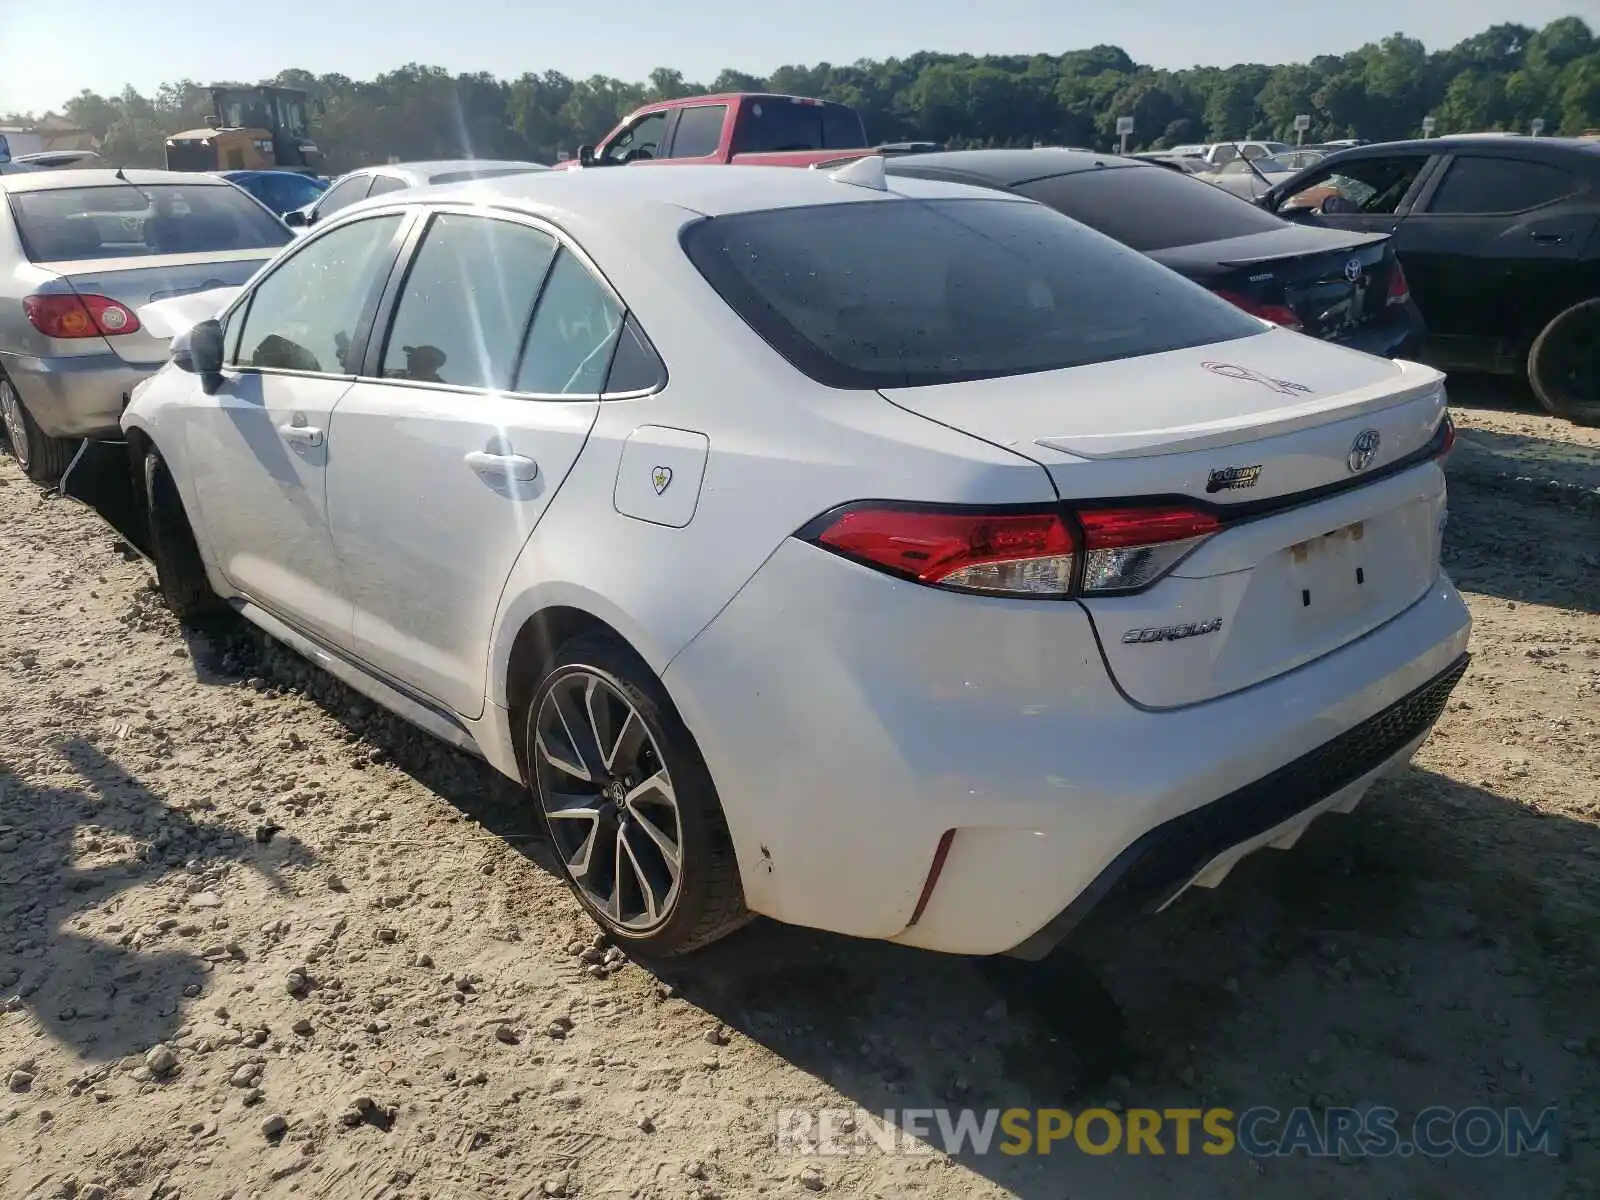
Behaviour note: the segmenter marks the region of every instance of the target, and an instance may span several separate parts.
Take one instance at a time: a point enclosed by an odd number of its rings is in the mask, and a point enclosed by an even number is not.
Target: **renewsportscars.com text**
[[[777,1152],[801,1157],[944,1152],[951,1155],[1048,1155],[1053,1154],[1176,1156],[1198,1155],[1408,1157],[1560,1155],[1561,1142],[1558,1110],[1429,1107],[1403,1120],[1397,1109],[1381,1106],[1278,1109],[1261,1105],[1239,1111],[1224,1108],[1112,1109],[889,1109],[877,1114],[856,1108],[781,1109],[776,1112]]]

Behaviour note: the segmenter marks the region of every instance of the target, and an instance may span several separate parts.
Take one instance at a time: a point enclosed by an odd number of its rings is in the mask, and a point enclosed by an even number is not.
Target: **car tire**
[[[1600,296],[1576,304],[1554,317],[1533,342],[1528,359],[1528,381],[1543,407],[1550,413],[1584,425],[1600,425]]]
[[[152,560],[156,569],[158,587],[164,601],[181,623],[198,624],[227,612],[227,605],[211,588],[192,528],[184,510],[181,497],[168,467],[158,451],[149,449],[142,460],[142,497],[144,502],[145,528]]]
[[[521,727],[528,784],[560,872],[583,907],[615,944],[641,957],[666,958],[686,954],[730,934],[749,920],[732,843],[710,772],[659,679],[631,649],[611,635],[588,633],[562,643],[522,715]],[[583,771],[562,770],[554,759]]]
[[[43,433],[21,399],[20,394],[10,380],[0,374],[0,422],[13,456],[28,477],[36,483],[47,486],[57,483],[70,464],[80,445],[80,440],[53,437]]]

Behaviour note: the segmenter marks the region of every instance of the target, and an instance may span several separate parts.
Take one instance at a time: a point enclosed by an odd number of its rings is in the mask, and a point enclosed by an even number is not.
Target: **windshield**
[[[252,199],[230,185],[157,185],[142,187],[130,185],[56,189],[13,193],[10,200],[24,247],[32,262],[49,262],[274,248],[292,241],[292,233]]]
[[[278,124],[291,135],[302,138],[307,133],[307,125],[304,101],[297,97],[278,94],[273,97],[278,119]]]
[[[1058,369],[1240,338],[1261,332],[1261,324],[1193,283],[1043,206],[1000,199],[864,201],[709,218],[689,227],[684,236],[685,253],[725,302],[795,367],[824,385],[852,389],[929,385]]]
[[[1143,253],[1278,230],[1284,221],[1225,191],[1192,176],[1158,168],[1128,167],[1057,176],[1021,185],[1017,190]]]

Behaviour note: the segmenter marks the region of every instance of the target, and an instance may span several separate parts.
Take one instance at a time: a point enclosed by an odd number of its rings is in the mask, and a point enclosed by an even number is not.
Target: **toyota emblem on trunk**
[[[1377,455],[1381,439],[1379,432],[1374,429],[1367,429],[1358,434],[1353,443],[1347,457],[1347,465],[1350,473],[1359,473],[1371,465]]]
[[[1348,282],[1353,283],[1357,282],[1360,278],[1362,274],[1363,268],[1359,259],[1352,258],[1345,264],[1344,271],[1344,275]]]

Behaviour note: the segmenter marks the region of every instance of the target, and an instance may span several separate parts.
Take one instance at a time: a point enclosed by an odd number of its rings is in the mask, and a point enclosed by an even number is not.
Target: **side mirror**
[[[205,394],[214,394],[221,384],[224,353],[223,329],[219,320],[213,318],[198,323],[172,341],[172,360],[181,369],[200,376]]]
[[[292,209],[284,213],[282,217],[284,224],[292,228],[307,228],[311,222],[309,207],[299,209]]]
[[[595,147],[591,145],[580,145],[577,152],[579,164],[584,167],[589,167],[594,165],[595,161]]]

